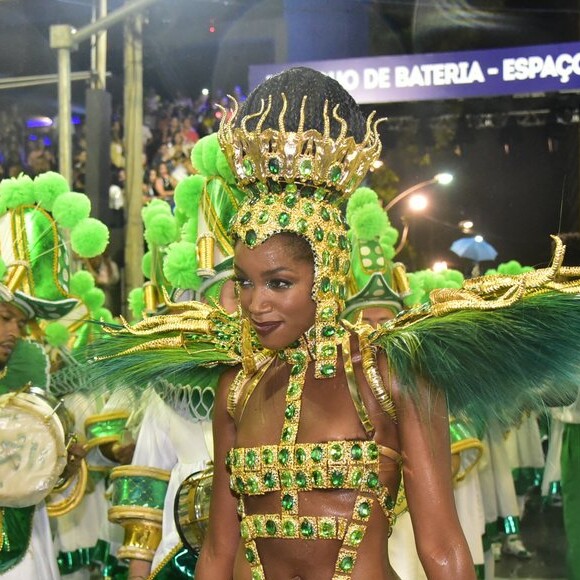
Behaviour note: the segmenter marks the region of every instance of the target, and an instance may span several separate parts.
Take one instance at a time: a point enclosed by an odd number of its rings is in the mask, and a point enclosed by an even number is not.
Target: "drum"
[[[194,552],[199,551],[206,533],[209,516],[209,509],[212,487],[213,465],[202,471],[194,472],[183,481],[178,489],[175,499],[174,508],[174,513],[176,528],[184,546]]]
[[[38,504],[49,494],[57,482],[67,463],[67,439],[72,427],[72,422],[61,401],[40,388],[28,387],[26,391],[5,394],[0,397],[0,507],[24,507]]]

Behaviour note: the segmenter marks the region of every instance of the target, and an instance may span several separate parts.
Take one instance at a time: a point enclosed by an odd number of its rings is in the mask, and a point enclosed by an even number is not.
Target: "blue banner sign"
[[[359,58],[304,62],[300,63],[250,66],[249,81],[251,89],[268,77],[293,66],[306,66],[320,71],[339,81],[360,104],[412,101],[453,99],[580,90],[580,42],[572,43],[518,47],[473,51]]]

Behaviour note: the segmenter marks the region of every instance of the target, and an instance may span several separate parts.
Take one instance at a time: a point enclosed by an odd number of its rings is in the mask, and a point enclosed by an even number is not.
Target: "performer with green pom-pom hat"
[[[61,230],[66,227],[74,233],[73,249],[86,257],[101,252],[108,242],[108,231],[104,225],[89,217],[90,203],[84,195],[71,193],[65,179],[57,173],[49,172],[32,179],[27,176],[2,180],[0,186],[0,410],[2,416],[2,490],[0,494],[0,574],[5,578],[41,578],[49,580],[59,578],[45,503],[46,496],[57,491],[67,494],[78,487],[83,450],[74,440],[74,426],[59,400],[50,389],[50,362],[41,343],[25,339],[26,329],[37,340],[46,340],[55,345],[67,340],[69,331],[57,321],[70,314],[80,303],[70,292],[70,257]]]
[[[207,482],[209,478],[202,475],[212,460],[211,418],[217,375],[203,376],[193,371],[186,381],[175,380],[170,373],[161,373],[146,385],[138,384],[137,388],[150,387],[143,395],[145,409],[131,465],[115,469],[112,474],[113,488],[113,504],[109,513],[110,518],[124,526],[126,541],[117,555],[130,561],[130,575],[162,579],[191,578],[199,552],[199,543],[195,544],[188,515],[175,506],[179,497],[187,497],[190,483],[196,477]],[[135,318],[142,317],[144,326],[156,318],[171,317],[173,312],[184,310],[193,298],[219,305],[229,312],[235,311],[236,305],[232,280],[232,245],[224,234],[228,222],[237,207],[235,197],[239,195],[229,184],[233,179],[217,142],[216,135],[201,138],[192,151],[192,161],[199,173],[180,182],[175,191],[175,212],[171,215],[165,202],[151,202],[142,211],[148,249],[142,266],[147,280],[143,289],[133,292],[131,300]],[[133,481],[141,481],[144,476],[159,490],[154,517],[144,509],[139,510],[140,502],[152,509],[149,495],[133,496],[134,510],[123,507],[122,490]],[[156,529],[148,537],[138,531]],[[143,538],[144,542],[135,542],[136,537]]]

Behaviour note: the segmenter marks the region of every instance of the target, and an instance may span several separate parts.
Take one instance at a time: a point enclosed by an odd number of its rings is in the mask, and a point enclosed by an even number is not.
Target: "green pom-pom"
[[[7,212],[8,208],[6,202],[5,196],[1,190],[0,192],[0,216],[4,215]]]
[[[144,294],[144,289],[140,287],[134,289],[129,292],[128,297],[128,305],[131,312],[134,320],[138,320],[142,318],[142,314],[145,307]]]
[[[195,218],[191,218],[182,226],[181,231],[181,241],[184,241],[196,244],[197,240],[198,230],[198,220]]]
[[[199,287],[202,281],[196,272],[197,265],[196,250],[196,245],[192,243],[183,241],[172,244],[168,249],[166,257],[163,264],[163,272],[166,278],[173,287],[185,289],[194,289]]]
[[[0,183],[0,194],[7,209],[11,209],[23,205],[32,205],[35,203],[34,186],[32,179],[26,175],[22,174],[17,178],[4,179]]]
[[[72,249],[82,258],[90,258],[102,254],[106,248],[109,240],[109,231],[106,225],[99,220],[92,218],[85,218],[78,223],[72,230],[70,235],[71,245]]]
[[[194,168],[200,173],[206,176],[216,175],[216,157],[217,153],[220,149],[216,133],[213,133],[198,140],[191,152],[191,161]]]
[[[107,323],[114,323],[114,318],[111,312],[107,308],[101,307],[92,312],[92,315],[95,320],[100,321]]]
[[[354,191],[349,199],[346,210],[346,215],[347,223],[352,226],[351,222],[352,218],[352,214],[357,212],[362,207],[369,204],[373,206],[379,205],[377,193],[372,189],[365,187],[361,187]]]
[[[7,271],[7,267],[3,259],[0,256],[0,281],[3,279]]]
[[[171,208],[169,204],[165,201],[160,199],[152,199],[147,205],[142,208],[141,213],[143,221],[145,228],[149,227],[149,223],[156,215],[162,214],[171,215]]]
[[[66,179],[60,174],[56,172],[47,172],[37,176],[34,180],[34,196],[36,201],[40,206],[48,211],[52,211],[54,203],[59,196],[70,191],[70,187]]]
[[[152,258],[153,258],[151,251],[147,251],[143,256],[141,264],[141,268],[143,273],[146,278],[151,279]]]
[[[54,347],[59,347],[65,345],[70,337],[70,333],[68,329],[62,324],[58,322],[53,322],[46,325],[45,330],[45,334],[46,342],[50,345]]]
[[[95,280],[92,274],[85,270],[81,270],[72,275],[70,282],[70,293],[74,296],[81,298],[85,295],[86,292],[95,287]]]
[[[150,246],[155,245],[160,246],[164,246],[176,241],[178,234],[178,228],[175,218],[170,214],[161,213],[152,217],[149,222],[145,230],[145,239]]]
[[[207,179],[201,175],[192,175],[187,177],[178,184],[174,193],[174,201],[177,208],[191,218],[197,216],[201,196]]]
[[[180,228],[185,224],[188,219],[188,216],[181,210],[177,207],[175,207],[173,216],[174,215],[178,228]]]
[[[220,149],[217,155],[216,160],[216,168],[218,175],[222,177],[229,185],[234,185],[236,182],[236,178],[229,164],[227,159],[223,153]]]
[[[52,214],[59,226],[66,228],[72,228],[77,225],[80,221],[89,217],[91,209],[91,203],[89,198],[85,194],[73,192],[62,193],[57,199],[56,198],[52,207]]]
[[[83,301],[86,306],[90,312],[93,312],[104,306],[105,301],[105,294],[103,290],[97,287],[94,287],[86,292],[83,297]]]

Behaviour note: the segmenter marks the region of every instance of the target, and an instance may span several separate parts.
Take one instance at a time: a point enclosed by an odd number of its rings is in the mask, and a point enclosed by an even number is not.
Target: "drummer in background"
[[[128,580],[147,578],[191,578],[196,564],[198,552],[192,552],[183,545],[175,515],[175,499],[184,480],[194,473],[202,473],[211,464],[213,445],[211,422],[216,384],[200,383],[192,376],[189,384],[173,385],[162,376],[148,389],[146,409],[139,430],[132,465],[114,469],[111,475],[113,503],[108,517],[124,526],[126,542],[117,553],[117,558],[130,560]],[[157,235],[156,221],[168,220],[167,232],[174,217],[167,214],[167,203],[153,201],[143,209],[143,218],[148,249],[153,260],[147,273],[163,271],[165,288],[179,309],[191,298],[221,305],[228,313],[235,313],[237,306],[233,280],[233,248],[226,238],[216,234],[224,231],[235,208],[229,203],[235,198],[235,191],[225,195],[224,190],[233,179],[214,134],[200,139],[192,151],[192,161],[199,173],[180,182],[175,192],[176,211],[190,218],[180,231],[188,233],[179,240]],[[161,289],[150,280],[145,285],[143,318],[168,311],[161,297]],[[128,489],[132,478],[151,483],[151,489],[141,488],[144,510],[138,506],[126,508],[122,490]],[[155,507],[157,512],[152,518],[152,489],[159,500],[159,489],[164,489],[164,496]],[[203,192],[208,203],[197,203]],[[131,500],[133,504],[140,502],[133,493]],[[164,259],[163,264],[156,263],[155,259]],[[228,173],[220,176],[220,169]],[[135,539],[144,540],[141,545]],[[138,532],[147,529],[147,534]]]
[[[68,294],[69,260],[58,226],[72,228],[88,217],[89,209],[83,209],[74,216],[66,211],[59,213],[64,222],[57,222],[57,198],[63,196],[61,207],[71,209],[68,197],[73,196],[85,208],[90,208],[81,194],[72,193],[65,179],[58,174],[51,172],[37,176],[34,180],[25,175],[0,182],[0,230],[3,234],[0,250],[0,393],[4,421],[10,421],[10,402],[29,384],[37,389],[35,397],[49,399],[50,364],[41,342],[24,338],[26,331],[35,338],[42,339],[38,319],[57,319],[70,312],[78,302]],[[26,424],[22,423],[22,433],[13,440],[15,429],[4,429],[0,444],[0,469],[4,470],[0,506],[0,576],[4,579],[31,579],[54,580],[60,578],[44,498],[38,489],[24,492],[25,484],[34,477],[34,460],[19,453],[41,448],[48,449],[48,441],[27,441]],[[79,469],[85,450],[69,437],[59,445],[67,444],[68,455],[45,457],[46,462],[53,461],[55,473],[46,480],[54,483],[47,489],[44,497],[56,489],[65,494],[67,489],[77,488]],[[84,222],[77,231],[82,239],[79,251],[86,256],[96,250],[101,252],[108,241],[101,234],[101,222],[94,220]],[[16,474],[22,473],[22,489],[17,485],[10,491],[5,483]],[[29,421],[37,420],[35,414],[29,414]],[[24,421],[22,413],[18,413],[18,421]],[[90,242],[82,247],[88,235]],[[73,248],[80,241],[76,238]]]

